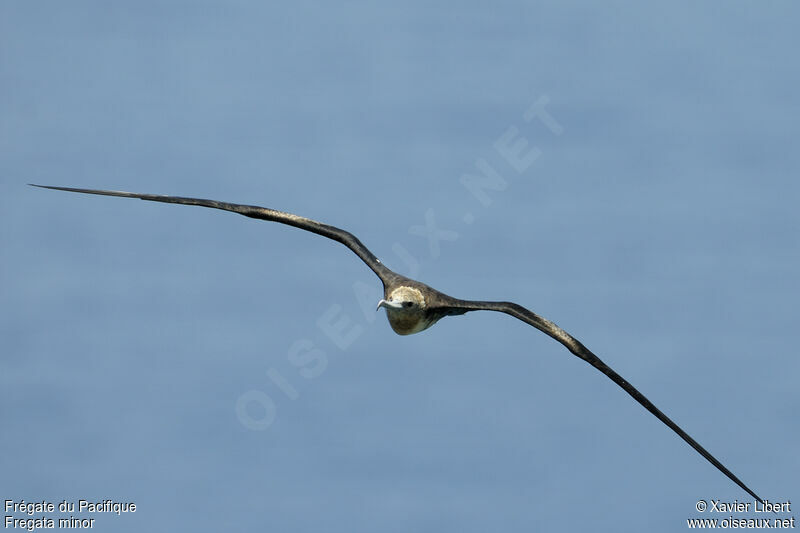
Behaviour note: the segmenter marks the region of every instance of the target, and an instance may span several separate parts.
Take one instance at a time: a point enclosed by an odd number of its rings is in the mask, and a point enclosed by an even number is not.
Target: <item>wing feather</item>
[[[671,429],[709,462],[750,495],[763,504],[763,500],[717,459],[679,426],[660,410],[647,398],[632,385],[580,342],[554,323],[515,303],[459,300],[453,299],[452,307],[461,312],[480,310],[487,310],[505,313],[531,325],[563,344],[570,352],[582,359],[607,376],[657,418]]]
[[[101,190],[41,185],[29,184],[36,187],[71,192],[141,199],[149,201],[206,207],[228,211],[252,218],[276,222],[292,226],[321,235],[345,245],[351,250],[385,283],[395,275],[390,269],[381,263],[379,259],[358,239],[352,234],[342,229],[289,213],[263,207],[230,203],[204,199],[136,193],[120,191]]]

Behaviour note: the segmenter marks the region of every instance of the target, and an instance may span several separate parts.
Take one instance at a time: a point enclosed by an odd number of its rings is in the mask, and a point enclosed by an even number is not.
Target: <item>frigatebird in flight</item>
[[[481,310],[501,312],[516,318],[536,328],[561,343],[573,354],[588,363],[607,376],[657,418],[670,428],[715,467],[762,504],[763,500],[717,459],[660,410],[639,391],[580,342],[554,323],[515,303],[502,301],[486,301],[464,300],[449,296],[420,282],[395,273],[387,267],[357,238],[347,231],[300,216],[263,207],[230,203],[204,199],[133,193],[129,192],[37,185],[31,184],[36,187],[72,192],[142,199],[150,201],[207,207],[233,212],[252,218],[285,224],[318,234],[341,243],[354,252],[382,281],[384,288],[384,298],[378,302],[378,309],[385,308],[390,325],[397,334],[406,335],[420,332],[430,327],[443,317]]]

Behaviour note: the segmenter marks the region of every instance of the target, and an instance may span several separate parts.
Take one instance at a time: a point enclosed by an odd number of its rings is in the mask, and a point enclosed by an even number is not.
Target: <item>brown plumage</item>
[[[354,252],[382,281],[384,288],[384,297],[377,306],[386,308],[388,320],[393,330],[402,336],[423,331],[445,316],[463,314],[470,311],[485,310],[502,312],[529,324],[563,344],[569,351],[594,367],[607,376],[657,418],[670,428],[701,455],[731,480],[753,497],[763,503],[762,499],[758,496],[727,468],[653,404],[641,393],[581,343],[552,322],[515,303],[503,302],[463,300],[451,297],[424,284],[391,271],[353,235],[347,231],[299,216],[263,207],[235,204],[211,200],[113,191],[34,185],[38,187],[72,192],[133,198],[159,202],[199,206],[230,211],[252,218],[282,223],[315,233],[342,243]]]

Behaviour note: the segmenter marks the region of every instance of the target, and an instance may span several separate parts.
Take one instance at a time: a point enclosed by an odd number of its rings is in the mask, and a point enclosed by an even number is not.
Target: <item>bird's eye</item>
[[[412,306],[413,304],[412,302],[408,301],[404,302],[403,301],[403,306],[407,308]]]

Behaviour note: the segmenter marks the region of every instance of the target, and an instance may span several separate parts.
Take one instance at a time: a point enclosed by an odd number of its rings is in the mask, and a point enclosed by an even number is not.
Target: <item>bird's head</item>
[[[379,300],[377,308],[385,307],[387,313],[387,317],[393,330],[400,335],[413,334],[428,328],[435,322],[428,319],[426,312],[426,302],[423,294],[418,288],[407,286],[400,286],[388,292],[388,298]]]

